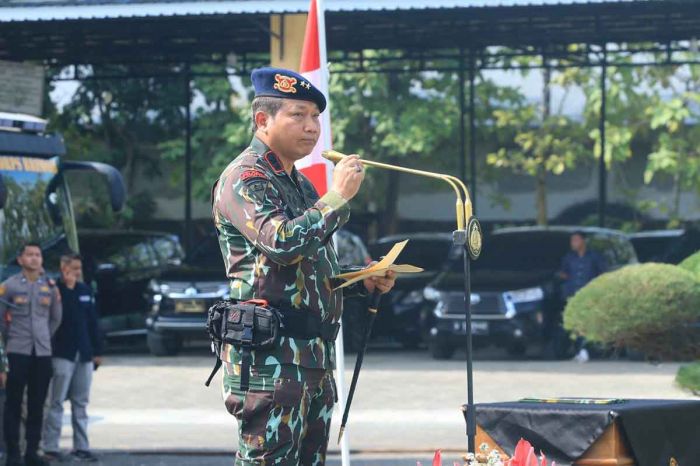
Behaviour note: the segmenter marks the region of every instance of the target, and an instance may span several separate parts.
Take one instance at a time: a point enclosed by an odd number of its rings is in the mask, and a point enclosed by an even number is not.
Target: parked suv
[[[217,238],[212,234],[201,242],[182,266],[170,270],[151,281],[152,310],[146,322],[148,329],[148,347],[152,354],[160,356],[176,354],[185,341],[206,338],[205,327],[207,309],[215,302],[229,296],[229,281],[225,274],[224,266]],[[370,261],[369,254],[359,237],[349,232],[342,230],[338,232],[337,242],[340,265],[366,266]],[[348,315],[358,315],[361,310],[366,311],[366,299],[349,298],[344,303]],[[344,329],[346,336],[348,331],[355,333],[355,329],[350,322]],[[352,345],[352,337],[349,350],[356,349]]]
[[[213,234],[199,243],[181,266],[166,271],[150,282],[151,312],[146,320],[147,334],[147,344],[152,355],[160,356],[175,355],[186,340],[206,339],[205,327],[207,310],[214,302],[229,297],[229,282],[225,274],[222,258],[217,238]]]
[[[639,232],[628,235],[634,247],[640,262],[656,262],[678,264],[689,256],[700,250],[700,231],[696,229],[689,229],[657,230]]]
[[[372,336],[390,338],[399,342],[406,348],[415,348],[422,344],[426,338],[424,319],[422,314],[425,304],[423,291],[426,285],[431,282],[446,265],[452,246],[452,234],[429,232],[387,236],[380,239],[370,245],[370,252],[373,258],[377,260],[386,254],[395,243],[408,239],[409,240],[396,263],[414,265],[424,269],[422,273],[401,275],[397,277],[394,288],[382,297]]]
[[[161,232],[123,230],[119,231],[112,230],[80,229],[78,234],[83,260],[84,279],[86,283],[94,284],[96,291],[96,303],[100,316],[101,329],[107,337],[126,337],[146,334],[144,323],[150,309],[149,288],[150,281],[169,269],[180,265],[185,256],[177,236]]]
[[[568,338],[561,338],[561,313],[564,306],[560,290],[561,283],[557,276],[563,256],[568,252],[571,234],[579,230],[585,234],[589,248],[603,254],[611,270],[637,262],[636,254],[628,238],[621,232],[606,229],[570,227],[522,227],[496,230],[484,239],[482,256],[471,265],[471,302],[473,343],[475,347],[490,345],[504,347],[513,355],[523,355],[531,342],[541,341],[544,335],[554,357],[566,356]],[[447,267],[424,291],[424,296],[430,303],[431,312],[430,333],[430,351],[435,359],[449,359],[457,347],[463,347],[467,330],[464,299],[462,251],[453,250]]]

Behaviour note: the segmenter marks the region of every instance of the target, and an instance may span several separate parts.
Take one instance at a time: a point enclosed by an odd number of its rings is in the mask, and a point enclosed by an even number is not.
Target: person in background
[[[562,294],[564,299],[567,300],[596,277],[607,271],[608,267],[606,260],[602,255],[594,251],[588,249],[586,238],[582,232],[574,232],[570,238],[570,246],[571,250],[563,257],[559,274],[560,278],[564,281],[562,287]],[[585,340],[582,336],[578,336],[576,342],[576,354],[574,359],[580,362],[587,362],[589,359],[589,354],[585,346]]]
[[[63,305],[63,319],[53,339],[54,349],[52,361],[53,369],[52,385],[50,395],[49,409],[44,428],[44,455],[50,460],[62,460],[59,445],[63,415],[63,404],[68,398],[71,404],[73,436],[73,449],[71,456],[75,459],[86,462],[96,462],[97,458],[90,451],[87,429],[88,425],[87,405],[88,405],[93,372],[101,363],[102,340],[98,325],[98,319],[91,288],[82,281],[82,258],[76,254],[69,254],[61,257],[60,269],[61,277],[58,285]]]
[[[52,372],[51,359],[52,352],[51,337],[60,325],[62,314],[61,298],[54,281],[43,275],[43,259],[41,247],[36,243],[26,243],[21,249],[17,259],[22,271],[12,276],[0,285],[0,321],[5,339],[9,368],[7,379],[5,409],[3,422],[7,453],[6,466],[47,466],[48,462],[39,451],[41,439],[44,405]],[[23,459],[20,449],[20,426],[22,415],[22,406],[25,389],[27,393],[26,450]]]

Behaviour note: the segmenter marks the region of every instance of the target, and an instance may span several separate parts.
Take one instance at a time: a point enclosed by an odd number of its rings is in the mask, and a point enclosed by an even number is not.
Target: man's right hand
[[[346,157],[336,164],[333,175],[332,190],[339,194],[348,201],[352,199],[358,192],[364,177],[364,168],[359,156],[353,154]]]
[[[6,387],[7,377],[7,373],[5,372],[0,372],[0,388],[4,388]]]

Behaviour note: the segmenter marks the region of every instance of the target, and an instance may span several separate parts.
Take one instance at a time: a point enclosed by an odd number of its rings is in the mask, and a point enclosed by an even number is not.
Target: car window
[[[472,270],[477,271],[483,270],[494,271],[528,272],[536,269],[554,272],[559,269],[563,257],[569,250],[569,234],[560,232],[537,231],[535,232],[511,232],[491,235],[484,238],[482,253],[478,260],[472,262]],[[451,271],[456,272],[461,272],[463,266],[460,256],[451,261]]]
[[[664,260],[664,259],[672,245],[672,244],[679,239],[669,236],[660,236],[656,237],[643,237],[633,238],[632,241],[634,248],[638,257],[641,262],[660,261]]]
[[[596,234],[588,237],[588,244],[591,249],[603,255],[607,262],[608,266],[612,269],[620,268],[620,267],[637,262],[636,254],[630,242],[624,237],[620,235],[608,234]]]
[[[154,267],[158,266],[158,262],[154,252],[147,241],[143,241],[132,246],[127,249],[128,267],[131,269]]]
[[[153,247],[161,264],[179,264],[184,256],[183,250],[176,236],[168,236],[166,237],[158,237],[153,239]]]
[[[587,235],[587,245],[592,251],[596,251],[604,257],[607,263],[609,268],[618,268],[621,264],[616,252],[616,246],[613,236],[601,234]]]

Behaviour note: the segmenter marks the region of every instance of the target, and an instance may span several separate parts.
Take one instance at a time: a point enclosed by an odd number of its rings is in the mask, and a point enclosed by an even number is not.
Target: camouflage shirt
[[[333,233],[349,220],[350,206],[339,194],[331,191],[320,198],[310,181],[294,168],[291,175],[287,174],[277,156],[259,139],[254,138],[250,146],[228,165],[213,188],[213,214],[227,275],[231,281],[231,297],[238,300],[264,299],[273,306],[313,313],[325,321],[338,322],[342,313],[342,291],[334,291],[331,278],[341,272],[331,238]],[[296,364],[307,368],[334,369],[334,347],[319,338],[310,340],[282,337],[277,349],[253,352],[253,365]],[[222,352],[222,361],[236,365],[241,363],[241,353],[232,346],[225,346]]]

